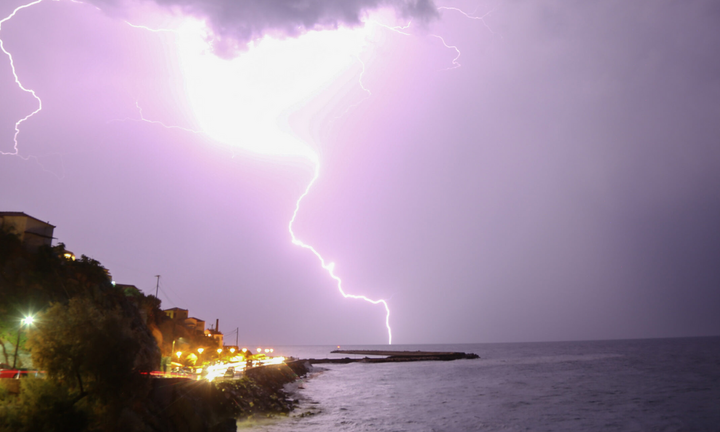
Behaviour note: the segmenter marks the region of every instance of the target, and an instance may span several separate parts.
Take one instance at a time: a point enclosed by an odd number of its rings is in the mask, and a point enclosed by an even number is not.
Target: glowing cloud
[[[210,46],[213,52],[223,57],[231,57],[238,51],[244,51],[246,43],[263,39],[269,34],[279,40],[288,37],[296,37],[309,31],[361,26],[368,13],[383,8],[392,9],[396,15],[404,19],[415,19],[419,22],[426,22],[438,16],[438,11],[431,0],[242,0],[86,0],[107,12],[134,21],[138,14],[145,14],[148,10],[159,9],[166,13],[194,17],[206,23]]]
[[[341,28],[334,31],[311,31],[296,38],[279,40],[267,36],[260,40],[249,44],[247,51],[232,59],[222,59],[213,54],[206,40],[207,31],[202,22],[193,19],[181,28],[177,45],[187,93],[191,105],[201,129],[215,140],[260,154],[272,156],[301,156],[317,162],[317,155],[307,144],[294,137],[288,127],[282,124],[282,118],[305,103],[353,66],[365,43],[365,30]]]

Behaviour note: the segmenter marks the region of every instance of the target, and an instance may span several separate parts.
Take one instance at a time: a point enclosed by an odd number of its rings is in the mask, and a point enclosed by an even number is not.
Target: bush
[[[87,429],[89,416],[86,407],[82,404],[78,404],[78,395],[70,393],[66,387],[52,381],[41,379],[30,378],[22,380],[20,395],[16,398],[5,400],[0,409],[0,431],[5,432],[15,431],[20,432],[42,431],[49,432],[81,432]]]

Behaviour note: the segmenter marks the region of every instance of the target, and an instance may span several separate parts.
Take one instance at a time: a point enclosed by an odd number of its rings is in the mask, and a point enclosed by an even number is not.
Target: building
[[[205,332],[205,321],[194,317],[189,317],[185,319],[184,323],[187,328],[194,330],[196,330],[203,333]]]
[[[214,339],[218,342],[218,346],[222,347],[224,342],[223,337],[223,333],[211,328],[212,329],[205,330],[205,334],[207,337],[211,337]]]
[[[170,309],[164,310],[165,314],[172,319],[184,320],[188,319],[188,311],[189,310],[175,307]]]
[[[212,337],[218,344],[221,348],[223,345],[223,333],[217,330],[219,324],[219,320],[216,320],[215,328],[211,327],[208,329],[205,328],[205,321],[195,317],[188,317],[188,309],[184,309],[176,307],[162,311],[169,317],[174,320],[182,321],[183,324],[187,329],[198,332],[206,337]]]
[[[22,212],[0,212],[0,226],[4,229],[11,230],[18,235],[26,249],[33,251],[42,246],[52,246],[53,234],[55,226],[28,215]]]
[[[212,327],[204,332],[207,337],[211,337],[215,339],[218,343],[218,346],[223,347],[224,343],[223,338],[223,333],[219,331],[219,319],[216,319],[216,323],[214,328],[212,328]]]

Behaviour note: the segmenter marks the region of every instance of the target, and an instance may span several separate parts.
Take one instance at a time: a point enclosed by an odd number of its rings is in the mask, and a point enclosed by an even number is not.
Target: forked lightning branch
[[[313,176],[296,203],[288,229],[293,244],[311,252],[335,282],[338,290],[344,298],[360,300],[384,307],[388,344],[392,343],[389,304],[383,299],[376,300],[360,294],[350,294],[346,292],[332,262],[327,262],[315,248],[299,239],[293,229],[302,201],[319,178],[320,164],[317,154],[305,143],[292,136],[278,130],[276,122],[288,107],[301,105],[305,100],[324,88],[335,78],[360,62],[362,70],[357,81],[369,98],[370,92],[361,82],[366,69],[359,53],[365,48],[370,28],[384,28],[406,36],[412,35],[409,31],[410,23],[401,27],[393,27],[368,19],[365,24],[355,29],[341,28],[325,31],[310,31],[297,37],[280,40],[265,37],[250,44],[249,49],[231,60],[221,59],[213,55],[207,39],[208,32],[204,21],[188,17],[184,25],[176,29],[154,29],[148,26],[126,23],[135,28],[156,33],[171,34],[178,52],[189,102],[199,125],[199,130],[167,125],[159,121],[145,118],[138,103],[139,118],[122,120],[140,121],[170,129],[180,129],[190,132],[203,134],[219,142],[239,146],[249,151],[273,157],[302,157],[313,163]],[[44,0],[36,0],[18,7],[9,15],[0,21],[0,49],[7,56],[16,85],[37,100],[37,109],[16,121],[13,139],[13,151],[0,153],[26,158],[20,154],[18,138],[23,124],[42,110],[42,101],[35,91],[24,86],[16,71],[14,57],[4,46],[2,38],[2,25],[22,11]],[[429,34],[441,41],[444,48],[456,51],[450,69],[459,68],[460,50],[440,36]],[[456,8],[440,7],[437,12],[450,11],[460,13],[469,19],[482,20],[486,16],[474,16]],[[81,5],[80,1],[70,0]]]

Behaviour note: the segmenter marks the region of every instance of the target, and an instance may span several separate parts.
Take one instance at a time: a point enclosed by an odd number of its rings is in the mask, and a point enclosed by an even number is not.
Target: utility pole
[[[160,275],[155,275],[156,279],[157,277],[156,288],[156,293],[155,297],[158,298],[158,293],[159,285]]]

